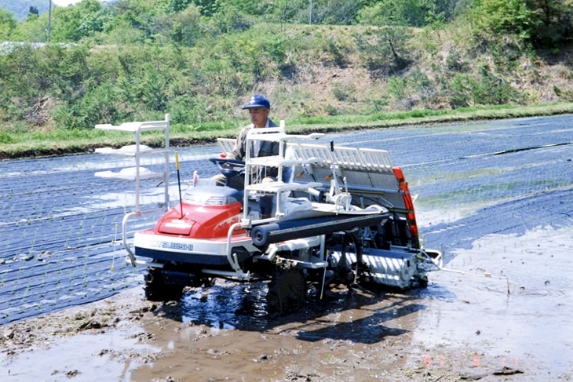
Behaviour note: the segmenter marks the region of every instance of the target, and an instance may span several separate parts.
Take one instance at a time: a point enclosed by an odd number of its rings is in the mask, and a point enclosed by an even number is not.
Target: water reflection
[[[268,325],[268,315],[266,301],[267,286],[264,282],[241,283],[229,283],[217,284],[207,288],[197,288],[186,293],[181,300],[182,321],[186,324],[190,322],[197,325],[206,325],[212,328],[224,330],[237,329],[262,330]]]
[[[299,339],[311,342],[327,338],[351,341],[361,343],[374,343],[382,341],[386,336],[395,336],[406,333],[404,322],[412,324],[418,320],[419,314],[427,309],[426,299],[451,301],[456,298],[449,290],[430,285],[429,289],[405,291],[389,290],[374,285],[369,288],[358,287],[349,289],[344,288],[327,290],[321,301],[315,289],[311,287],[304,305],[299,311],[283,316],[273,316],[268,314],[266,298],[268,288],[266,282],[241,283],[223,282],[208,288],[198,288],[188,291],[179,302],[180,315],[176,318],[184,323],[209,326],[212,334],[224,330],[268,331],[285,330],[297,332]]]

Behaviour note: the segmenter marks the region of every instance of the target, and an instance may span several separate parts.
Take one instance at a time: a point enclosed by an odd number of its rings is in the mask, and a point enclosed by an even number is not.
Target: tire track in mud
[[[570,116],[443,126],[387,129],[334,135],[335,144],[387,149],[394,164],[403,167],[413,193],[419,195],[416,204],[421,233],[428,248],[444,248],[446,253],[455,254],[456,249],[467,248],[474,240],[491,233],[522,233],[539,225],[572,226],[573,182]],[[125,252],[121,243],[121,222],[124,214],[130,211],[134,190],[133,183],[94,177],[96,171],[114,171],[134,165],[131,161],[104,155],[78,155],[68,157],[6,161],[0,163],[0,325],[111,296],[123,289],[142,284],[143,267],[133,268],[125,262]],[[182,166],[182,179],[189,179],[196,168],[205,177],[215,174],[215,168],[205,158],[219,151],[213,146],[178,149]],[[143,208],[157,207],[157,179],[143,182],[142,189],[150,191]],[[170,195],[172,202],[179,200],[175,185]],[[151,220],[129,228],[132,232]],[[171,186],[177,183],[171,176]]]

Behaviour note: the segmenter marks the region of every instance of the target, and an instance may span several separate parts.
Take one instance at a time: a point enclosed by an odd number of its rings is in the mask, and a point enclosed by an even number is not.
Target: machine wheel
[[[305,276],[301,270],[293,268],[278,269],[269,286],[267,297],[268,309],[269,313],[289,314],[302,307],[307,293],[307,286]]]
[[[416,286],[420,288],[427,288],[429,283],[428,277],[426,275],[422,276],[416,275],[418,276],[414,276],[415,280],[415,286]]]
[[[161,270],[157,268],[148,268],[148,273],[144,276],[145,284],[145,295],[148,301],[160,301],[179,300],[183,295],[183,286],[174,284],[166,284],[163,279],[161,274]]]
[[[357,265],[362,263],[361,254],[361,247],[355,233],[348,231],[341,235],[339,234],[338,239],[343,241],[339,242],[341,255],[335,266],[330,265],[329,269],[332,270],[332,274],[325,279],[325,286],[333,284],[342,284],[348,287],[353,284],[360,278],[359,269]],[[347,256],[348,252],[356,254],[357,262],[352,264]]]

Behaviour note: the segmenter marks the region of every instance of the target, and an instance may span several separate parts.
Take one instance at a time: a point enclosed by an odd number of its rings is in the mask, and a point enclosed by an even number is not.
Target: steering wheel
[[[225,177],[226,181],[226,185],[229,185],[229,180],[234,176],[244,173],[245,163],[244,161],[236,159],[232,159],[216,157],[208,159],[212,162],[217,166],[220,171]]]

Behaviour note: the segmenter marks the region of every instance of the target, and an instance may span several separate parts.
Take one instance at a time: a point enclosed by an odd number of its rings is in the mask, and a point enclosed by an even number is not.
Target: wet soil
[[[125,265],[117,228],[128,206],[124,193],[133,187],[93,177],[94,171],[123,168],[131,162],[92,156],[0,162],[0,218],[0,381],[438,381],[471,380],[494,381],[567,381],[573,379],[573,281],[568,270],[572,269],[573,183],[570,116],[429,129],[404,129],[342,135],[336,139],[361,147],[387,148],[395,162],[407,171],[411,189],[417,195],[416,210],[424,245],[446,251],[448,269],[431,274],[428,288],[403,292],[368,288],[334,289],[321,300],[312,289],[302,310],[284,317],[269,316],[264,298],[268,287],[265,283],[242,284],[220,281],[208,289],[190,289],[179,302],[156,303],[145,302],[142,289],[143,269]],[[187,170],[196,169],[214,149],[191,148],[184,156]]]
[[[445,270],[433,273],[428,288],[404,292],[361,287],[332,289],[320,301],[312,290],[302,310],[286,316],[272,317],[266,313],[264,297],[266,284],[241,284],[219,281],[211,288],[189,290],[179,302],[154,303],[145,301],[141,287],[130,289],[108,299],[4,326],[0,338],[0,377],[2,381],[373,381],[524,381],[571,380],[573,373],[573,320],[570,315],[572,282],[557,269],[572,265],[568,257],[573,249],[569,230],[545,227],[529,231],[523,235],[490,235],[473,243],[472,249],[461,251]]]

